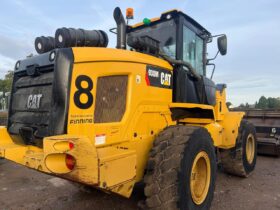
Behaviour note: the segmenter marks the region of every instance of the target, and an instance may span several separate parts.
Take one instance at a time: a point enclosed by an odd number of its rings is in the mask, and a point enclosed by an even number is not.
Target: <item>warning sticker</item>
[[[96,135],[95,138],[95,145],[99,145],[107,143],[106,142],[106,135],[104,134],[99,134],[101,135]]]

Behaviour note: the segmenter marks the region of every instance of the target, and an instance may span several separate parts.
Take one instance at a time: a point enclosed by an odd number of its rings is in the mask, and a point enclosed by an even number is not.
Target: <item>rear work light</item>
[[[65,161],[66,165],[69,170],[73,170],[76,164],[76,161],[74,157],[68,154],[66,154],[65,159]]]

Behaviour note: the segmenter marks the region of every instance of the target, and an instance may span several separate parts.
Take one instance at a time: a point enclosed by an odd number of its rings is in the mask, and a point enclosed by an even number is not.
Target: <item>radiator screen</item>
[[[95,108],[94,121],[96,123],[102,123],[117,122],[121,121],[126,109],[127,86],[128,82],[128,75],[120,75],[118,76],[111,76],[99,77],[97,80],[97,88]]]

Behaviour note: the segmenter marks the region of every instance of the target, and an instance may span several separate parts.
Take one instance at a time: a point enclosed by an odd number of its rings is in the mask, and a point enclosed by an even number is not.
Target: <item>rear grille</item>
[[[21,127],[31,126],[35,131],[34,135],[38,138],[41,138],[45,136],[47,132],[46,127],[48,127],[50,118],[51,103],[52,93],[52,87],[54,76],[53,70],[54,70],[53,64],[51,69],[48,65],[48,71],[40,71],[41,69],[47,69],[44,67],[37,70],[41,72],[40,75],[35,77],[22,74],[19,75],[15,74],[16,80],[14,84],[13,98],[11,106],[10,119],[10,125],[9,129],[10,133],[14,134],[18,134]],[[37,95],[39,94],[43,96],[40,99],[40,103],[36,109],[28,108],[28,98],[31,96]]]
[[[99,77],[97,81],[97,86],[96,101],[94,119],[94,123],[100,123],[117,122],[121,121],[126,109],[126,100],[127,92],[128,76],[126,75],[119,76],[113,76]]]
[[[28,58],[20,61],[19,66],[15,69],[12,89],[11,94],[11,102],[9,106],[8,131],[16,140],[23,144],[42,146],[44,137],[65,134],[67,131],[67,122],[69,99],[69,94],[71,77],[73,62],[73,53],[71,48],[67,48],[63,49],[55,49],[55,59],[50,61],[50,52]]]

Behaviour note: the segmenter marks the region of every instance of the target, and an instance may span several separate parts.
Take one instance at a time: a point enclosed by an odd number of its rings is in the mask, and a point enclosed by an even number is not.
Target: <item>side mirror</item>
[[[217,42],[219,51],[221,54],[222,55],[226,55],[227,53],[227,39],[226,35],[224,35],[220,37],[217,39]]]

